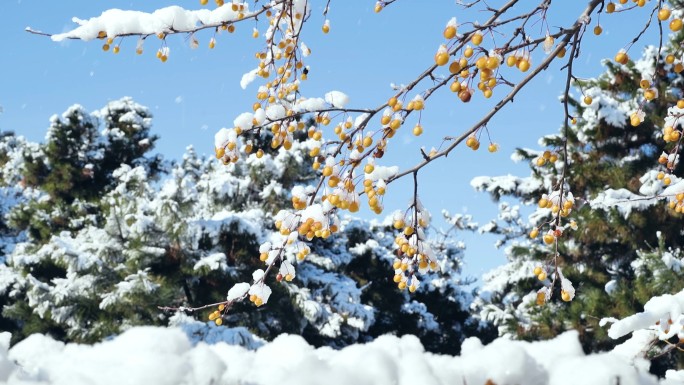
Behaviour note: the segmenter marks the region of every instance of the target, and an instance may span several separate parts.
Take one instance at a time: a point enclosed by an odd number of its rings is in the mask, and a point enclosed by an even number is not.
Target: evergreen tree
[[[160,311],[157,306],[195,307],[225,299],[227,289],[239,282],[251,282],[253,271],[265,266],[259,259],[259,245],[265,241],[280,242],[272,218],[277,211],[291,206],[293,186],[317,181],[306,157],[315,143],[299,135],[290,151],[270,149],[269,142],[256,139],[250,145],[263,149],[263,156],[252,155],[224,165],[215,160],[201,158],[189,147],[182,160],[169,169],[169,176],[152,184],[152,176],[159,174],[158,163],[139,158],[112,171],[110,181],[99,179],[104,190],[100,200],[90,202],[101,215],[89,221],[86,214],[69,217],[81,225],[68,232],[49,231],[42,238],[19,243],[10,254],[0,290],[10,295],[3,314],[22,328],[13,334],[16,341],[33,332],[49,333],[61,339],[90,342],[112,335],[131,325],[167,324],[173,314]],[[284,332],[300,334],[315,345],[343,346],[389,333],[420,335],[429,351],[456,353],[464,336],[481,333],[479,324],[466,312],[472,296],[463,290],[459,276],[463,246],[446,237],[436,243],[445,273],[426,276],[435,285],[424,285],[413,295],[400,291],[391,281],[394,257],[394,231],[389,223],[374,225],[355,219],[342,219],[337,236],[312,242],[307,260],[297,266],[296,281],[275,283],[269,304],[256,310],[252,304],[237,303],[230,309],[225,324],[246,327],[259,336],[270,339]],[[95,175],[106,175],[109,152],[104,151],[93,160]],[[198,320],[206,320],[210,311],[194,313]],[[143,117],[142,108],[128,113]],[[296,255],[285,256],[296,265]],[[38,204],[35,200],[23,207]]]
[[[606,61],[606,72],[598,78],[575,82],[576,90],[592,99],[588,105],[573,99],[569,101],[576,114],[577,123],[565,131],[569,166],[565,172],[565,189],[581,199],[581,204],[570,216],[579,225],[576,231],[566,228],[571,240],[560,242],[559,263],[565,277],[578,284],[576,300],[563,304],[555,287],[554,301],[543,306],[536,305],[536,292],[543,285],[533,274],[534,267],[553,268],[553,251],[527,236],[533,227],[549,221],[553,215],[549,209],[538,209],[526,220],[522,219],[519,208],[502,202],[500,217],[484,229],[504,236],[498,245],[505,245],[509,263],[488,274],[482,296],[476,301],[482,317],[499,324],[500,332],[526,339],[546,339],[570,329],[578,329],[586,351],[607,350],[619,342],[608,339],[605,328],[598,324],[602,317],[620,318],[642,310],[644,303],[654,295],[676,292],[684,288],[684,280],[677,263],[684,238],[678,220],[668,221],[663,218],[678,217],[662,200],[652,198],[666,189],[658,162],[663,147],[670,148],[671,144],[663,144],[663,117],[668,114],[667,108],[682,96],[682,76],[672,70],[674,66],[665,63],[666,52],[657,60],[657,48],[648,47],[640,60],[622,65]],[[544,156],[542,151],[518,149],[516,159],[530,162],[532,172],[529,177],[480,177],[471,182],[478,190],[488,191],[497,202],[504,197],[514,197],[531,206],[558,184],[563,172],[561,162],[541,165],[536,161]],[[641,79],[653,79],[661,96],[641,106],[646,115],[645,121],[637,126],[630,125],[630,117],[645,90],[640,87]],[[561,136],[551,135],[541,139],[549,152],[562,155],[565,144]],[[672,360],[671,355],[658,360]]]

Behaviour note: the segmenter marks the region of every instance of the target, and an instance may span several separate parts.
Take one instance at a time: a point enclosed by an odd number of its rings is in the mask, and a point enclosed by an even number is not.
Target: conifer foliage
[[[270,304],[256,312],[252,306],[237,304],[222,318],[197,330],[197,320],[213,319],[211,309],[186,313],[195,317],[195,321],[181,315],[185,309],[226,300],[226,288],[252,279],[253,271],[260,268],[259,245],[275,238],[273,214],[292,203],[290,193],[293,185],[313,183],[312,170],[304,165],[305,154],[311,150],[311,141],[301,138],[290,151],[274,150],[226,165],[199,156],[191,146],[180,161],[169,165],[150,152],[157,137],[150,134],[151,116],[148,110],[127,97],[89,115],[81,106],[72,106],[60,117],[53,117],[45,145],[32,143],[10,134],[2,140],[2,192],[16,197],[2,212],[11,221],[3,227],[5,260],[0,267],[0,293],[5,301],[2,320],[17,341],[32,333],[41,332],[63,340],[95,342],[135,325],[193,324],[195,334],[209,335],[214,323],[246,327],[257,336],[270,339],[284,332],[300,334],[315,345],[343,346],[388,333],[420,335],[428,350],[456,353],[464,336],[481,333],[480,324],[468,315],[470,295],[462,289],[459,275],[463,246],[446,237],[435,244],[443,251],[440,261],[449,274],[431,275],[432,283],[411,296],[393,286],[387,273],[395,259],[392,223],[371,225],[358,219],[342,218],[339,236],[312,242],[306,261],[300,262],[295,254],[287,259],[298,266],[296,276],[273,285]],[[180,314],[159,308],[180,308]]]
[[[560,135],[548,135],[541,139],[542,149],[519,149],[513,159],[530,163],[531,175],[527,177],[479,177],[472,181],[474,188],[490,193],[495,200],[500,201],[501,216],[484,229],[503,235],[499,245],[505,245],[509,263],[489,273],[481,296],[475,301],[482,318],[495,322],[501,332],[526,339],[550,338],[570,329],[579,330],[584,347],[587,351],[606,350],[619,342],[608,338],[607,329],[598,322],[605,317],[621,318],[643,310],[643,305],[653,296],[664,293],[676,293],[684,288],[681,266],[683,241],[676,200],[665,191],[676,176],[665,174],[664,163],[658,161],[672,145],[667,143],[664,120],[668,108],[682,97],[682,76],[673,70],[667,56],[677,50],[675,38],[659,57],[657,47],[647,47],[640,58],[622,64],[605,60],[606,72],[595,79],[579,80],[574,83],[578,97],[570,101],[576,122]],[[563,167],[547,160],[564,147],[563,137],[567,138],[569,164],[565,176],[566,186],[580,203],[569,226],[576,227],[571,241],[559,243],[557,256],[534,237],[536,228],[554,215],[543,202],[548,192],[561,178]],[[561,259],[562,273],[572,281],[581,282],[577,294],[580,300],[565,304],[555,301],[544,306],[538,295],[539,280],[549,283],[546,272],[553,270],[555,259]],[[648,354],[664,362],[677,356],[677,350],[663,343]],[[527,220],[522,218],[521,208],[505,201],[514,197],[527,206],[540,206]],[[663,96],[638,106],[640,98],[653,86]],[[644,123],[634,125],[630,117],[636,108],[645,111]],[[682,167],[678,164],[672,172],[676,175]],[[663,356],[661,348],[672,353]],[[669,207],[664,201],[672,200]]]

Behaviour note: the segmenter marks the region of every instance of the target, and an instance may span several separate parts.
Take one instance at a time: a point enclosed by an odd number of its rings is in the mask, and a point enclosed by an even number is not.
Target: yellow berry
[[[533,273],[535,276],[539,276],[542,272],[543,271],[541,267],[538,266],[534,268]]]
[[[445,52],[441,51],[443,52],[438,52],[435,56],[435,63],[439,66],[443,66],[447,64],[449,59],[449,56],[447,52]]]
[[[617,53],[614,59],[617,63],[621,64],[625,64],[628,62],[629,58],[626,52],[625,52],[622,51]]]
[[[473,136],[470,136],[466,141],[466,145],[471,148],[472,148],[478,144],[478,140]]]
[[[590,105],[592,103],[593,99],[589,96],[585,96],[583,100],[586,105]]]
[[[538,236],[539,232],[540,231],[536,228],[535,228],[531,230],[529,236],[534,239],[535,238]]]
[[[472,36],[471,40],[474,45],[478,46],[482,43],[483,37],[481,33],[477,32]]]
[[[419,124],[417,124],[413,129],[413,133],[415,136],[419,136],[423,133],[423,129],[421,125]]]
[[[443,33],[443,36],[447,39],[451,39],[455,37],[457,31],[455,26],[451,25],[446,27]]]
[[[557,54],[556,58],[563,58],[565,56],[566,52],[566,48],[564,47],[562,47]]]
[[[520,71],[525,72],[530,69],[530,64],[528,60],[524,59],[522,59],[517,62],[517,66]]]
[[[552,234],[548,234],[548,233],[544,235],[543,238],[544,243],[549,244],[553,243],[555,240],[555,238]]]
[[[543,281],[547,278],[547,274],[546,273],[542,271],[538,276],[537,274],[537,278],[541,281]]]
[[[671,15],[671,13],[670,9],[665,6],[662,6],[664,7],[660,9],[658,13],[658,18],[660,21],[664,21],[668,19]]]
[[[675,18],[670,22],[669,27],[672,30],[670,31],[676,32],[680,31],[682,28],[683,24],[681,19]]]
[[[602,32],[602,27],[601,27],[598,25],[594,27],[593,31],[595,35],[600,35]]]
[[[512,67],[516,65],[517,63],[517,59],[516,57],[511,55],[507,57],[506,62],[507,66]]]
[[[325,35],[326,34],[329,32],[330,28],[328,24],[327,23],[322,26],[322,31]]]
[[[488,150],[490,153],[494,153],[494,152],[498,151],[499,147],[498,144],[494,143],[490,143],[489,147],[488,145]]]
[[[615,3],[610,2],[612,3],[607,4],[606,8],[606,12],[609,13],[609,14],[614,12],[616,8],[616,7]]]
[[[451,91],[456,93],[461,91],[461,83],[457,81],[455,81],[450,85],[450,89]]]
[[[561,290],[561,297],[563,301],[568,302],[571,300],[570,294],[564,290]]]

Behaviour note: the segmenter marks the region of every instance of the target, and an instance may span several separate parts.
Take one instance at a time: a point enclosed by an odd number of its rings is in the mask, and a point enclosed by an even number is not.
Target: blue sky
[[[160,63],[154,56],[159,42],[149,38],[142,56],[135,55],[135,38],[124,39],[119,55],[101,51],[102,41],[54,43],[48,38],[25,33],[26,26],[47,32],[58,33],[74,27],[71,17],[86,19],[110,8],[132,9],[148,11],[175,4],[191,9],[199,8],[199,1],[68,1],[3,0],[0,7],[3,20],[0,26],[0,107],[0,129],[13,131],[35,141],[43,141],[50,115],[60,113],[76,102],[91,111],[103,107],[107,101],[130,95],[154,113],[153,132],[161,136],[156,149],[168,159],[179,159],[188,145],[193,145],[200,153],[213,154],[213,134],[222,127],[229,127],[240,112],[250,110],[258,86],[256,82],[243,91],[238,84],[242,75],[256,66],[254,55],[263,40],[251,38],[254,21],[238,24],[236,33],[218,35],[215,50],[206,48],[213,32],[198,33],[200,48],[192,50],[183,35],[169,38],[171,53],[168,63]],[[455,15],[460,23],[470,19],[485,21],[487,14],[463,10],[452,1],[401,0],[376,15],[373,11],[374,0],[332,1],[329,16],[331,29],[328,35],[321,33],[323,0],[313,0],[314,8],[311,20],[303,31],[303,39],[313,52],[306,62],[311,68],[309,79],[301,88],[305,96],[320,96],[331,90],[341,90],[350,96],[350,107],[376,107],[393,94],[388,84],[408,83],[432,63],[434,54],[443,40],[442,31],[448,19]],[[537,148],[538,137],[556,131],[562,120],[562,110],[558,99],[565,81],[558,63],[542,74],[487,126],[493,138],[502,147],[498,153],[489,154],[484,146],[476,153],[464,146],[419,174],[419,196],[437,219],[442,208],[456,213],[468,211],[481,225],[497,215],[497,207],[486,194],[475,192],[468,184],[473,177],[481,175],[529,175],[528,166],[511,162],[510,155],[516,147]],[[454,95],[445,90],[428,102],[421,121],[426,133],[415,139],[406,128],[391,143],[387,155],[380,164],[408,168],[420,160],[419,146],[438,147],[445,135],[459,135],[494,105],[498,93],[488,102],[478,96],[468,105],[457,102]],[[604,31],[599,38],[588,32],[583,44],[583,55],[576,64],[578,77],[595,77],[601,70],[600,59],[611,57],[634,36],[618,32],[623,24],[642,25],[645,9],[624,14],[603,15],[601,21]],[[504,262],[503,252],[493,247],[494,238],[475,234],[458,234],[466,243],[466,273],[476,276]],[[553,4],[548,16],[549,26],[567,25],[582,11],[585,1],[561,1]],[[412,180],[406,179],[390,185],[385,200],[386,212],[406,208],[412,193]],[[642,39],[630,52],[635,57],[648,41]],[[541,23],[530,26],[532,33],[541,32]],[[367,210],[361,215],[371,218]]]

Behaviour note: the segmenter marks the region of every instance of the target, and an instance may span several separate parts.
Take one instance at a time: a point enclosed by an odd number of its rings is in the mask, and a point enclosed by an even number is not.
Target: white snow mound
[[[485,347],[474,337],[465,341],[462,356],[439,355],[426,352],[417,337],[408,335],[402,337],[383,336],[367,344],[350,346],[339,351],[326,347],[315,349],[297,335],[282,335],[254,351],[222,342],[211,344],[200,342],[193,346],[187,335],[178,328],[134,327],[113,339],[93,345],[65,344],[40,334],[34,334],[8,350],[8,343],[0,343],[0,380],[12,384],[131,384],[231,384],[244,383],[264,385],[315,384],[340,385],[344,384],[373,385],[485,384],[489,380],[498,385],[527,384],[535,385],[554,384],[604,385],[618,378],[621,385],[658,384],[658,379],[648,373],[644,366],[626,361],[622,356],[610,353],[584,356],[576,332],[568,332],[550,341],[531,343],[499,339]],[[1,333],[0,342],[9,340],[9,333]],[[670,380],[662,380],[659,384],[675,384]],[[669,378],[677,378],[678,373],[671,373]]]

